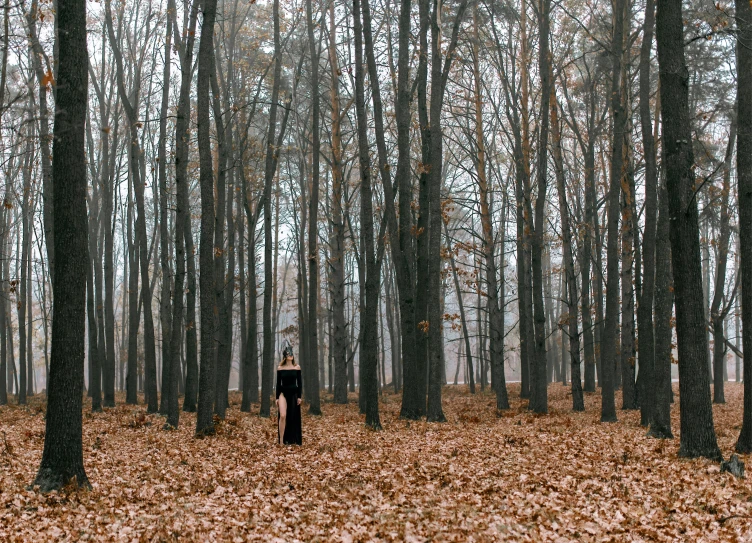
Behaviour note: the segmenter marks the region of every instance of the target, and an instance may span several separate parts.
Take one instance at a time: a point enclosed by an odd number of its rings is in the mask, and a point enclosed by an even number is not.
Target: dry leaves
[[[0,408],[0,428],[6,435],[0,451],[0,540],[88,540],[149,541],[171,540],[271,541],[752,541],[752,482],[721,473],[717,464],[704,460],[678,460],[678,440],[660,441],[645,437],[637,412],[618,411],[618,424],[599,424],[599,395],[586,395],[587,413],[571,414],[568,388],[550,386],[551,414],[537,418],[525,410],[521,401],[514,398],[512,410],[496,415],[494,398],[486,393],[473,396],[454,387],[445,388],[444,410],[449,423],[406,422],[398,419],[401,396],[385,393],[382,409],[383,432],[367,431],[354,401],[346,407],[323,403],[324,417],[303,416],[304,447],[275,447],[275,420],[239,413],[239,395],[231,396],[232,407],[214,438],[194,439],[195,415],[182,414],[178,432],[162,432],[162,418],[124,404],[100,414],[84,413],[84,460],[94,491],[41,495],[26,489],[38,467],[44,440],[44,415],[41,406]],[[742,386],[727,384],[728,405],[715,407],[715,423],[723,453],[729,457],[741,419]],[[678,405],[674,406],[674,431],[678,434]],[[511,396],[517,398],[519,390],[511,386]]]

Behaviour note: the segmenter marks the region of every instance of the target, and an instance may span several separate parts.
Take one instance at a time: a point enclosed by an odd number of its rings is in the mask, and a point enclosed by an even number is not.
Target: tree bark
[[[162,360],[162,394],[159,412],[166,415],[171,401],[169,395],[172,389],[171,382],[173,373],[171,368],[173,350],[171,345],[172,337],[172,313],[171,298],[172,274],[169,259],[171,237],[168,232],[168,221],[169,217],[167,191],[167,119],[169,112],[169,84],[164,84],[162,89],[159,128],[158,168],[159,186],[159,218],[161,283],[160,302],[160,316],[162,336],[161,350]],[[163,81],[170,81],[170,76],[172,45],[172,17],[167,16],[164,56]],[[168,10],[175,9],[174,2],[170,1]],[[174,359],[176,364],[180,363],[179,351],[178,356]],[[176,298],[183,295],[175,290],[174,294]]]
[[[735,449],[741,453],[752,453],[752,364],[750,360],[752,356],[752,6],[742,0],[738,0],[736,4],[737,34],[737,170],[741,275],[742,337],[744,360],[744,405],[742,427]]]
[[[642,250],[643,278],[641,293],[638,300],[637,319],[639,354],[639,371],[637,383],[641,414],[641,426],[649,426],[655,402],[655,341],[653,315],[656,277],[656,232],[657,210],[657,164],[650,109],[650,88],[651,56],[655,18],[655,0],[646,0],[642,42],[640,54],[639,81],[639,109],[645,168],[644,180],[645,200],[645,218]]]
[[[531,239],[531,267],[533,283],[532,295],[534,322],[534,357],[531,368],[532,386],[530,407],[536,414],[548,413],[546,365],[546,341],[542,267],[543,239],[545,224],[545,205],[547,189],[547,175],[550,91],[552,83],[551,78],[551,63],[549,46],[550,16],[550,0],[541,0],[539,8],[539,74],[541,82],[541,97],[539,127],[539,141],[537,167],[538,192],[535,205],[535,224]]]
[[[274,333],[272,329],[272,291],[276,285],[273,275],[273,264],[272,217],[271,210],[272,188],[276,166],[275,158],[278,151],[274,147],[275,140],[277,105],[279,93],[281,70],[281,54],[279,20],[279,0],[273,0],[274,53],[274,69],[273,84],[269,114],[269,125],[266,146],[263,204],[264,220],[264,284],[262,374],[260,416],[265,417],[270,417],[270,388],[273,369],[274,343]]]
[[[343,158],[341,125],[342,121],[339,90],[339,82],[340,72],[336,47],[337,36],[335,19],[334,0],[329,3],[329,58],[331,70],[331,155],[332,178],[330,258],[329,262],[330,270],[329,274],[331,297],[332,331],[330,354],[333,360],[334,381],[333,385],[334,403],[347,404],[347,335],[345,315],[345,278],[344,269],[345,247],[345,232],[342,214],[342,193],[343,175],[342,166]]]
[[[475,158],[479,193],[480,215],[484,255],[486,264],[487,300],[490,334],[490,362],[492,367],[493,387],[496,393],[496,408],[500,410],[509,409],[509,404],[504,373],[504,354],[503,315],[499,304],[497,274],[497,268],[495,258],[495,240],[489,202],[489,190],[486,172],[486,157],[483,124],[481,75],[480,77],[479,57],[478,5],[476,1],[473,7],[473,67],[475,118],[476,154]],[[462,311],[463,328],[464,326],[464,311]],[[457,287],[458,297],[460,292]]]
[[[72,0],[59,3],[56,13],[58,58],[57,87],[52,168],[54,201],[53,229],[55,234],[54,254],[58,255],[53,281],[54,297],[50,373],[47,405],[45,441],[41,463],[34,482],[44,492],[60,489],[74,479],[78,487],[90,488],[83,464],[82,437],[82,394],[84,353],[87,239],[85,129],[88,87],[86,25],[86,6],[84,0]]]
[[[624,14],[626,7],[626,0],[618,0],[614,5],[614,20],[611,46],[612,66],[611,96],[610,100],[613,119],[611,150],[610,184],[607,196],[607,266],[606,289],[606,313],[601,348],[601,366],[602,376],[598,376],[602,387],[602,399],[601,422],[613,422],[617,420],[614,397],[617,350],[619,299],[619,261],[618,249],[619,227],[619,207],[624,167],[623,146],[627,123],[626,114],[621,92],[622,60],[624,41]]]
[[[671,323],[673,308],[673,287],[672,268],[670,255],[671,251],[668,203],[668,194],[665,181],[659,188],[660,195],[656,231],[656,256],[661,254],[663,258],[655,258],[655,319],[654,326],[655,348],[654,380],[649,383],[654,398],[648,435],[658,438],[673,438],[671,427],[670,409],[672,398],[672,381],[671,377],[672,355],[672,336]]]
[[[716,241],[717,248],[714,293],[710,309],[710,322],[714,340],[713,355],[713,403],[725,403],[724,386],[724,371],[727,349],[725,339],[724,327],[728,313],[733,303],[722,306],[725,295],[725,287],[730,238],[731,234],[729,201],[731,192],[730,177],[733,154],[736,138],[736,120],[732,119],[723,168],[722,187],[720,198],[720,216],[718,237]]]
[[[319,365],[318,325],[319,285],[318,212],[319,202],[320,146],[319,54],[314,34],[314,28],[312,0],[306,0],[306,16],[308,44],[311,64],[311,73],[312,139],[311,184],[309,205],[308,252],[309,271],[308,306],[308,360],[301,361],[310,368],[307,374],[307,392],[306,397],[309,403],[309,414],[321,415],[318,365]]]
[[[200,436],[214,434],[213,413],[216,385],[216,328],[217,300],[214,269],[215,253],[217,249],[214,244],[215,208],[214,185],[214,175],[210,134],[210,90],[214,59],[214,29],[217,4],[217,0],[205,0],[202,5],[203,18],[198,56],[197,95],[197,121],[200,173],[199,179],[201,198],[201,224],[199,258],[201,273],[199,278],[200,296],[201,353],[197,413],[196,434]]]
[[[666,168],[675,299],[680,388],[680,457],[706,457],[716,460],[721,457],[714,432],[708,371],[708,349],[703,300],[697,293],[702,292],[702,281],[697,204],[695,198],[695,181],[688,99],[688,73],[685,61],[682,9],[681,0],[663,0],[658,6],[656,19],[664,151]]]
[[[360,213],[362,246],[361,260],[365,260],[365,302],[361,317],[362,346],[360,351],[361,393],[363,400],[362,406],[366,416],[365,424],[373,429],[381,429],[378,406],[378,313],[380,278],[374,247],[374,236],[370,154],[368,148],[367,123],[365,101],[363,61],[363,38],[362,17],[360,0],[353,0],[355,60],[355,101],[356,107],[360,178],[361,214]]]
[[[567,334],[569,341],[569,353],[571,368],[571,379],[573,411],[585,411],[580,368],[580,337],[578,325],[579,315],[577,284],[572,247],[572,229],[570,223],[570,214],[567,199],[561,141],[561,132],[558,116],[558,107],[555,97],[555,92],[552,84],[551,93],[551,124],[552,128],[554,161],[556,168],[556,179],[559,207],[561,219],[561,229],[564,270],[565,275],[567,311]],[[566,371],[564,366],[561,371],[566,379]]]

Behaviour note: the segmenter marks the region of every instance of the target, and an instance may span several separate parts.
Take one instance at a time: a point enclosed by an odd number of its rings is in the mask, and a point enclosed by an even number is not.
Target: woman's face
[[[285,358],[285,363],[287,364],[291,364],[291,366],[294,362],[294,357],[290,355],[287,355]]]

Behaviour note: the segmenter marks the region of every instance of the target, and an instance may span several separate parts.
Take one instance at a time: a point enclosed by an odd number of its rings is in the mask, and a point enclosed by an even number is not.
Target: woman
[[[302,444],[301,417],[301,409],[302,379],[300,366],[296,365],[291,345],[283,350],[283,359],[277,370],[276,393],[276,403],[278,407],[278,444]]]

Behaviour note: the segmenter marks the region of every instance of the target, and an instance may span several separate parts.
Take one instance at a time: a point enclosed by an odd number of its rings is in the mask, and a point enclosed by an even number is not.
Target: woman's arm
[[[303,388],[302,381],[302,373],[300,369],[298,369],[296,373],[297,389],[297,396],[298,398],[302,398],[302,392]]]
[[[279,370],[277,370],[276,388],[275,390],[276,398],[278,399],[281,393],[282,386],[281,379],[281,374]]]

